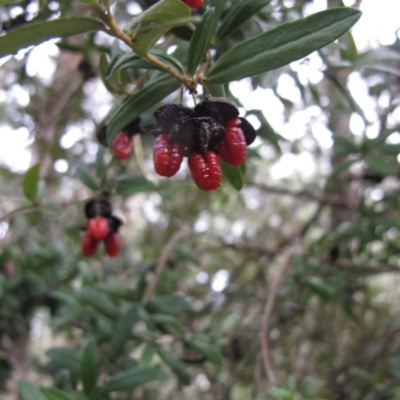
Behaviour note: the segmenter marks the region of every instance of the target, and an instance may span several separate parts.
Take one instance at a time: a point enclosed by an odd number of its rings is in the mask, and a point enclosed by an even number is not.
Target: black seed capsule
[[[205,100],[201,102],[196,106],[194,110],[197,115],[203,117],[210,117],[215,119],[219,123],[224,126],[227,126],[228,121],[239,116],[239,111],[235,104],[231,100],[224,98],[211,98]]]

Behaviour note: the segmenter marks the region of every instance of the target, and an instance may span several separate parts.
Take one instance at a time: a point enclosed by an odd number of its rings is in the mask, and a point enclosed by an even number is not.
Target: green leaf
[[[47,400],[80,400],[80,398],[71,394],[68,393],[58,388],[54,387],[51,387],[47,388],[43,388],[41,389],[42,393],[46,396]]]
[[[81,377],[85,393],[89,395],[93,389],[96,385],[97,379],[97,363],[98,359],[96,353],[96,349],[94,340],[90,340],[87,344],[83,352],[81,366]]]
[[[245,22],[249,19],[255,14],[263,8],[270,3],[270,0],[249,0],[245,1],[239,1],[230,11],[223,20],[218,31],[216,36],[219,41],[227,37],[236,31]]]
[[[126,313],[122,315],[119,319],[117,323],[111,339],[110,352],[110,358],[112,359],[116,357],[121,351],[125,343],[130,336],[133,324],[137,321],[138,317],[138,306],[139,305],[135,304],[129,308]]]
[[[81,360],[77,353],[72,349],[65,347],[54,347],[47,350],[46,354],[58,367],[66,369],[70,371],[74,375],[78,377],[80,374],[81,364]]]
[[[361,15],[359,11],[351,8],[342,7],[326,10],[312,15],[304,19],[282,24],[273,29],[239,44],[229,50],[219,58],[210,70],[207,79],[211,82],[224,83],[252,76],[277,68],[304,57],[316,50],[330,43],[347,31],[353,25],[357,22]]]
[[[329,300],[333,298],[336,292],[336,288],[331,285],[327,283],[319,277],[315,276],[313,276],[307,279],[307,285],[317,294],[323,298],[327,300]]]
[[[292,392],[286,389],[282,388],[275,388],[268,390],[267,395],[274,399],[287,400],[293,400],[294,396]]]
[[[397,161],[393,162],[390,162],[385,159],[381,156],[375,155],[369,155],[365,157],[365,160],[371,170],[377,173],[382,175],[384,177],[392,175],[397,175],[399,172],[399,167]]]
[[[179,0],[164,0],[158,2],[146,10],[136,18],[133,21],[129,29],[134,33],[135,37],[133,47],[135,52],[140,55],[146,55],[160,37],[173,27],[186,25],[185,17],[189,17],[191,14],[189,7]]]
[[[186,342],[190,344],[198,353],[202,355],[208,360],[215,364],[222,364],[222,354],[219,346],[211,344],[202,339],[198,338],[194,338],[189,336],[189,337],[185,338]]]
[[[123,55],[110,64],[109,68],[106,75],[107,79],[110,78],[113,73],[119,69],[159,69],[158,67],[139,56],[133,53],[128,53]],[[180,73],[185,74],[185,70],[183,66],[176,58],[161,51],[154,49],[149,53],[165,63],[170,65],[179,71]]]
[[[186,312],[193,312],[193,308],[182,296],[176,295],[169,295],[165,296],[153,296],[149,302],[148,306],[151,310],[155,310],[157,312],[169,314],[174,314]]]
[[[115,375],[110,378],[100,389],[101,392],[108,392],[115,391],[130,390],[134,388],[139,385],[152,381],[159,380],[163,380],[167,378],[167,376],[164,372],[160,370],[155,368],[145,367],[135,367],[122,372]]]
[[[116,193],[123,196],[129,196],[138,193],[151,191],[155,190],[156,186],[153,182],[149,181],[142,176],[120,176],[116,182]]]
[[[23,181],[23,189],[25,197],[32,202],[34,202],[37,200],[38,192],[39,179],[40,169],[40,164],[38,163],[34,165],[25,173],[25,175]]]
[[[35,385],[30,382],[26,380],[21,380],[18,382],[18,386],[19,390],[22,400],[48,400]]]
[[[183,384],[187,385],[191,383],[191,376],[186,372],[186,368],[184,364],[176,358],[174,354],[169,350],[160,347],[158,350],[158,353],[163,360],[171,369],[175,373],[179,379]]]
[[[102,314],[112,319],[117,319],[119,316],[119,311],[117,307],[111,302],[107,296],[100,292],[92,288],[86,287],[81,290],[81,291],[78,295],[78,297],[81,301],[90,305]]]
[[[240,191],[243,187],[243,180],[241,168],[240,166],[232,166],[222,161],[221,165],[224,177],[226,177],[228,181],[236,190]]]
[[[80,165],[77,169],[76,174],[79,180],[87,187],[91,190],[96,192],[99,188],[99,186],[95,179],[90,173],[84,166]]]
[[[161,325],[165,327],[166,326],[170,325],[174,327],[179,331],[183,333],[185,329],[178,319],[171,315],[165,314],[151,314],[151,319],[156,323]]]
[[[107,132],[108,138],[108,143],[111,143],[116,133],[125,127],[143,113],[180,87],[180,82],[169,76],[162,76],[162,77],[150,83],[136,93],[124,103],[120,107],[114,114],[109,123]]]
[[[0,57],[17,53],[21,49],[34,45],[40,44],[40,43],[53,38],[66,37],[88,32],[93,31],[100,31],[105,29],[103,23],[94,19],[80,17],[82,18],[69,18],[29,23],[15,30],[10,30],[7,34],[0,36]]]
[[[210,42],[214,34],[215,25],[214,22],[214,17],[215,9],[211,8],[205,13],[201,22],[197,27],[191,39],[188,52],[187,59],[187,66],[189,72],[192,76],[195,72],[210,44]]]

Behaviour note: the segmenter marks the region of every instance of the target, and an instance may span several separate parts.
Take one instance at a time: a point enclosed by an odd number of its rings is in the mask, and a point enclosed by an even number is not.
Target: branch
[[[146,288],[141,301],[142,307],[146,306],[157,284],[163,270],[167,262],[169,256],[174,247],[179,241],[188,236],[193,232],[185,228],[182,228],[174,234],[164,247],[156,265],[154,278],[150,281]]]
[[[260,341],[262,362],[267,375],[268,380],[271,387],[276,387],[276,378],[271,365],[269,344],[268,341],[269,323],[279,286],[284,276],[291,259],[293,252],[293,248],[289,248],[284,251],[277,269],[269,284],[268,293],[261,321],[261,337]]]

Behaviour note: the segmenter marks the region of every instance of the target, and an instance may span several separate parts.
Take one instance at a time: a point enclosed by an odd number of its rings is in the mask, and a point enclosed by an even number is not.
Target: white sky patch
[[[293,103],[297,103],[301,101],[301,95],[300,91],[293,78],[287,74],[285,73],[281,75],[280,76],[278,80],[277,91],[277,92],[280,96],[292,102]]]
[[[229,283],[230,273],[226,270],[223,269],[218,271],[217,272],[214,276],[211,283],[211,287],[214,292],[221,292],[225,290]]]
[[[69,165],[67,161],[63,159],[59,159],[55,161],[53,167],[54,165],[54,170],[59,173],[65,173],[68,171],[69,167]]]
[[[31,154],[27,147],[31,144],[33,139],[30,137],[30,133],[27,128],[23,127],[14,130],[8,126],[2,125],[0,127],[0,139],[1,143],[0,150],[0,163],[15,172],[24,172],[29,168],[31,159]]]
[[[271,175],[276,179],[283,179],[292,176],[297,173],[301,174],[305,178],[309,178],[313,176],[316,172],[316,165],[313,156],[309,153],[303,152],[305,153],[297,154],[287,153],[282,155],[278,162],[271,167]]]

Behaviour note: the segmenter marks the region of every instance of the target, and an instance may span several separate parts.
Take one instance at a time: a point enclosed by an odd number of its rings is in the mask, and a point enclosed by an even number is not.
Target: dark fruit
[[[209,151],[204,155],[198,152],[194,152],[189,156],[188,161],[189,168],[191,172],[193,180],[200,189],[206,191],[216,190],[220,186],[221,178],[221,168],[219,159],[216,153],[212,151]]]
[[[239,116],[239,111],[235,104],[230,100],[226,98],[211,98],[203,101],[198,104],[194,109],[195,113],[199,116],[206,117],[210,117],[214,119],[219,123],[226,127],[230,120]]]
[[[196,8],[200,7],[203,3],[203,0],[180,0],[187,5],[192,8]]]
[[[155,142],[153,150],[153,161],[155,170],[159,175],[167,177],[171,177],[177,173],[180,168],[183,159],[184,147],[182,144],[175,142],[171,142],[169,138],[166,134],[161,134],[163,135],[158,136]]]
[[[247,148],[246,141],[243,131],[240,127],[241,123],[241,119],[236,118],[229,121],[225,131],[225,135],[224,139],[219,142],[217,147],[218,153],[223,160],[229,165],[238,166],[242,164],[245,160],[247,152]]]
[[[105,239],[104,243],[105,249],[106,254],[110,257],[114,257],[119,253],[120,249],[120,237],[118,232],[114,232],[109,236]]]
[[[90,200],[85,206],[85,213],[87,218],[89,219],[93,218],[97,216],[109,217],[111,214],[111,207],[109,203],[105,200],[99,199],[93,199],[95,200]]]
[[[110,231],[109,224],[109,222],[107,218],[99,216],[98,216],[89,220],[87,225],[88,231],[93,238],[97,240],[99,240],[103,239],[107,237]]]
[[[81,251],[83,256],[88,257],[89,257],[93,256],[97,249],[98,245],[98,241],[92,237],[89,231],[86,231],[81,243]]]
[[[114,138],[112,144],[112,148],[114,153],[118,158],[123,159],[129,158],[132,153],[133,149],[133,145],[131,140],[125,131],[120,131]]]
[[[155,111],[153,115],[155,119],[157,124],[161,129],[162,133],[173,134],[178,130],[181,122],[189,118],[192,118],[196,116],[193,110],[181,105],[177,104],[168,104],[163,106],[162,106]]]
[[[247,147],[248,146],[253,143],[256,137],[256,132],[254,128],[247,120],[247,119],[241,117],[241,118],[238,119],[241,121],[240,129],[241,128],[244,134],[246,142]]]

